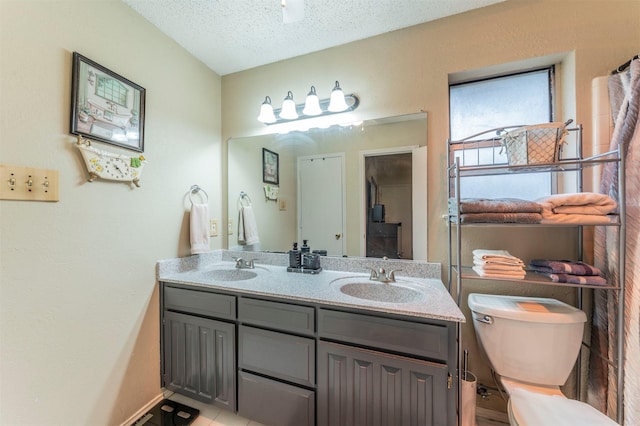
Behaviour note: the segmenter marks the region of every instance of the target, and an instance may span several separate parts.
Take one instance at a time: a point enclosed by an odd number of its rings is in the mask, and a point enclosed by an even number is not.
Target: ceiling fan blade
[[[304,18],[304,0],[281,0],[282,9],[283,13],[283,21],[285,24],[300,21]]]

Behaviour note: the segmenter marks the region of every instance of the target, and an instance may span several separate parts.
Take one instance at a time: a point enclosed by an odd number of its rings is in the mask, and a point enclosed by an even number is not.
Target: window
[[[549,67],[544,69],[450,85],[450,133],[452,141],[459,140],[478,133],[500,127],[543,123],[553,121],[553,83],[554,67]],[[466,177],[460,197],[487,198],[509,197],[516,198],[535,199],[551,194],[552,182],[551,173],[532,173],[503,176]],[[479,158],[465,159],[462,165],[473,165],[492,164],[495,158],[497,162],[507,163],[506,154],[499,149],[485,148],[485,152],[481,152]]]

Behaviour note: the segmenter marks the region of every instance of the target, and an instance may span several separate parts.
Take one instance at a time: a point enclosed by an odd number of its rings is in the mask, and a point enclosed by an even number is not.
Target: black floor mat
[[[151,426],[188,426],[199,416],[199,410],[192,408],[180,403],[166,399],[165,399],[160,402],[147,413],[132,425],[135,426],[140,426],[144,425]]]

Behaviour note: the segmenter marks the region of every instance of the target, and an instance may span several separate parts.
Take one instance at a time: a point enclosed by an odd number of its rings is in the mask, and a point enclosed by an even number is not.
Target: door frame
[[[359,250],[359,254],[362,258],[366,256],[366,237],[367,215],[367,201],[366,178],[365,161],[367,157],[382,156],[388,155],[409,153],[413,155],[413,150],[419,147],[419,145],[410,145],[408,146],[384,148],[369,150],[364,150],[359,152],[359,165],[360,187],[360,227]]]
[[[296,164],[297,169],[296,180],[297,215],[296,232],[297,238],[300,243],[302,242],[302,236],[300,228],[302,210],[301,205],[300,167],[300,162],[302,161],[320,159],[330,157],[339,157],[341,161],[341,173],[342,177],[341,181],[342,185],[342,208],[341,229],[342,251],[342,255],[346,255],[347,246],[346,223],[346,157],[346,152],[337,152],[335,153],[319,154],[297,157]]]

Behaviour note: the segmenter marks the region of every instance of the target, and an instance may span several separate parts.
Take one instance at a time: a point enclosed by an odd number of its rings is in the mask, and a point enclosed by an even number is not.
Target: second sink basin
[[[361,299],[380,302],[391,303],[415,303],[426,299],[426,292],[422,289],[420,284],[401,280],[394,283],[383,283],[375,281],[359,280],[351,278],[340,278],[333,281],[332,285],[337,286],[342,293],[349,296]]]

